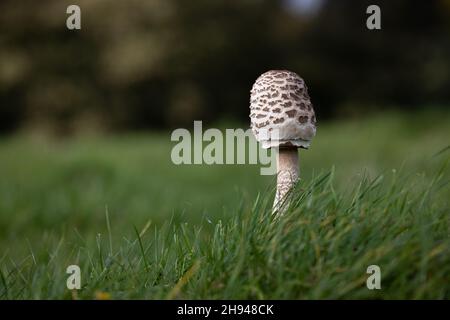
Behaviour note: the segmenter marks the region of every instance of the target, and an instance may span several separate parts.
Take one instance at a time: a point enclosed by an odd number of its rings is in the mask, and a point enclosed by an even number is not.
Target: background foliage
[[[449,189],[450,83],[450,0],[407,1],[257,0],[127,0],[1,0],[0,5],[0,299],[215,298],[287,299],[310,298],[445,299],[450,297]],[[170,129],[182,126],[191,129],[193,120],[205,120],[204,127],[249,127],[249,91],[258,74],[276,67],[294,70],[306,79],[318,117],[318,132],[310,150],[300,150],[301,180],[294,193],[293,203],[283,218],[273,223],[270,208],[274,195],[275,177],[259,175],[259,165],[174,165],[171,160]],[[377,3],[382,9],[382,31],[366,30],[367,5]],[[82,289],[76,292],[66,289],[66,268],[73,263],[82,268]],[[78,4],[82,11],[82,30],[70,31],[65,27],[67,5]],[[382,271],[382,290],[368,290],[365,284],[367,265],[378,264]]]
[[[42,128],[62,134],[88,130],[93,131],[160,128],[190,125],[194,119],[216,122],[231,118],[247,124],[249,91],[257,76],[268,69],[285,68],[295,71],[306,79],[320,120],[328,117],[358,114],[394,105],[408,110],[446,104],[450,99],[450,5],[449,0],[412,1],[376,1],[382,7],[382,31],[368,31],[365,26],[368,1],[245,0],[241,1],[209,0],[185,1],[168,0],[92,1],[45,0],[37,2],[32,0],[3,0],[0,5],[0,131],[9,132],[22,128]],[[70,31],[65,28],[66,9],[69,4],[78,4],[82,11],[82,31]]]

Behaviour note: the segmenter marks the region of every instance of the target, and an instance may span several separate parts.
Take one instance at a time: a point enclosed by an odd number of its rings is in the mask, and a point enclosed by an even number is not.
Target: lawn
[[[450,113],[443,111],[417,114],[388,113],[363,119],[349,119],[319,124],[318,133],[310,150],[300,150],[301,173],[302,179],[294,193],[292,203],[285,215],[274,221],[270,211],[273,198],[274,176],[260,176],[258,165],[174,165],[170,160],[171,147],[170,132],[50,139],[38,135],[22,134],[0,139],[0,299],[92,299],[96,298],[129,299],[221,298],[238,299],[380,298],[385,299],[424,298],[450,298],[450,176],[449,161]],[[71,291],[66,288],[66,267],[73,264],[80,265],[82,290]],[[368,290],[366,285],[368,265],[378,265],[381,269],[381,290]]]

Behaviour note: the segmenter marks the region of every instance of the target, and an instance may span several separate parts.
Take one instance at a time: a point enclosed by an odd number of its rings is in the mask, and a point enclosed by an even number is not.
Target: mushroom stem
[[[273,207],[273,213],[278,212],[278,214],[282,214],[287,205],[287,196],[289,195],[289,191],[292,189],[299,178],[299,161],[298,152],[297,148],[280,148],[277,157],[277,166],[278,170],[277,175],[277,187],[276,194]]]

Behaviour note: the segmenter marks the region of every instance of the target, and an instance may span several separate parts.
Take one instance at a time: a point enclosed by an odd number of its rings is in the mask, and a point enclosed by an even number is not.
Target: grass
[[[271,212],[274,178],[259,176],[259,166],[176,166],[170,163],[170,134],[135,135],[111,137],[82,137],[70,140],[50,140],[22,135],[0,140],[0,299],[86,299],[101,298],[124,299],[228,298],[233,299],[347,299],[352,298],[411,299],[450,299],[450,218],[449,158],[450,115],[445,113],[412,115],[390,114],[361,121],[349,120],[321,125],[312,148],[300,154],[302,180],[293,194],[291,205],[284,216],[274,221]],[[80,265],[82,273],[82,289],[74,293],[66,288],[66,267],[72,264]],[[381,290],[366,289],[367,267],[374,264],[381,267]]]

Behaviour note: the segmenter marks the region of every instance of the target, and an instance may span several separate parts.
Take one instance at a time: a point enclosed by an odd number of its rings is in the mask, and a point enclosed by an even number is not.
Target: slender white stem
[[[273,207],[273,213],[282,214],[284,210],[287,206],[289,201],[288,196],[290,191],[298,180],[299,178],[299,161],[298,152],[297,148],[280,148],[277,157],[277,166],[278,170],[277,175],[277,187],[276,194]]]

